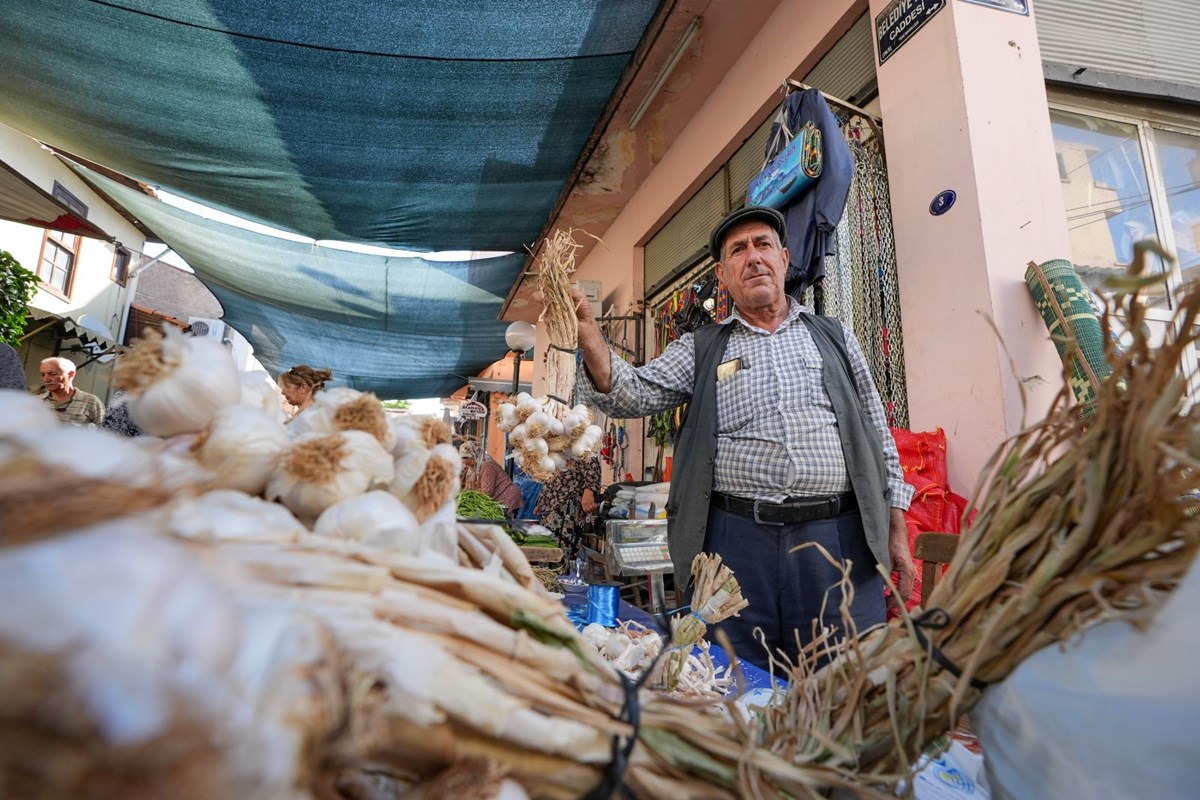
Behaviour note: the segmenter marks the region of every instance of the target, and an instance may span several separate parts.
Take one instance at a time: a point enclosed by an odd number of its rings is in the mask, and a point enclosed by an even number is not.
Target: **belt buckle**
[[[760,514],[760,505],[763,501],[755,499],[753,503],[753,518],[756,523],[762,525],[768,525],[782,527],[786,524],[783,522],[772,522],[761,519]]]

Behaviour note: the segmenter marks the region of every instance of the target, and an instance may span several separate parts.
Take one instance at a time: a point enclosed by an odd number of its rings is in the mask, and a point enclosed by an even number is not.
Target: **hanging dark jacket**
[[[838,123],[821,93],[815,88],[790,93],[783,103],[789,130],[797,133],[808,121],[813,121],[821,132],[823,160],[822,171],[812,186],[787,207],[780,209],[785,216],[790,260],[785,286],[787,293],[798,299],[807,287],[824,276],[824,257],[837,254],[836,228],[843,214],[854,170],[854,159]],[[775,141],[776,123],[768,139],[767,159],[773,157],[772,145]]]
[[[717,444],[716,371],[735,323],[705,325],[694,333],[695,377],[687,414],[675,443],[674,465],[667,506],[669,548],[678,587],[690,586],[692,561],[703,548],[712,489]],[[851,484],[857,500],[868,545],[877,562],[890,572],[889,536],[890,528],[890,493],[881,440],[861,406],[840,323],[835,319],[802,313],[800,318],[808,328],[822,357],[822,382],[831,400]]]

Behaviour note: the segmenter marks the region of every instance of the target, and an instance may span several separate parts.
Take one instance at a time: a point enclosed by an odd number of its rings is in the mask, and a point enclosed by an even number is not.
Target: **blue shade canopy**
[[[148,226],[189,263],[225,308],[224,319],[252,342],[256,356],[273,375],[298,363],[333,369],[335,381],[388,398],[444,397],[506,353],[505,324],[497,321],[499,309],[525,258],[519,254],[468,261],[442,262],[415,257],[389,257],[356,253],[283,240],[204,218],[169,205],[86,169],[76,168],[89,183]]]
[[[418,250],[521,250],[538,236],[587,138],[658,5],[658,0],[525,0],[518,2],[448,0],[3,0],[0,8],[0,121],[67,152],[220,209],[317,239],[355,241]]]

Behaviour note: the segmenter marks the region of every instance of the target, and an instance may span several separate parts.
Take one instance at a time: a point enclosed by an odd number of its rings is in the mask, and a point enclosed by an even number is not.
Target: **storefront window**
[[[1153,134],[1156,158],[1165,190],[1166,211],[1174,241],[1174,248],[1185,282],[1194,277],[1200,269],[1200,136],[1168,130],[1154,129]]]
[[[1065,111],[1051,110],[1051,119],[1071,245],[1072,260],[1085,283],[1094,290],[1103,292],[1104,277],[1123,273],[1132,259],[1134,243],[1144,239],[1161,239],[1152,205],[1151,186],[1142,152],[1138,125]],[[1156,304],[1166,303],[1166,291],[1161,288],[1152,300]]]
[[[1156,342],[1174,335],[1169,290],[1200,276],[1200,121],[1176,112],[1157,112],[1132,106],[1095,110],[1066,99],[1050,113],[1070,239],[1072,259],[1087,285],[1104,295],[1103,277],[1124,270],[1132,257],[1134,244],[1141,239],[1155,239],[1175,257],[1179,267],[1170,274],[1168,285],[1145,297],[1151,305],[1144,320]],[[1196,348],[1188,348],[1182,370],[1189,378],[1191,398],[1200,400],[1200,373]],[[1155,256],[1154,269],[1163,270],[1166,265]],[[1117,330],[1123,333],[1121,319],[1112,320]]]

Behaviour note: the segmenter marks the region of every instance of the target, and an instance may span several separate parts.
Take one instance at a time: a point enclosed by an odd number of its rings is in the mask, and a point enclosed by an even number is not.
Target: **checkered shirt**
[[[735,312],[722,323],[736,326],[729,336],[722,362],[741,357],[743,368],[717,382],[717,450],[713,490],[775,503],[789,497],[825,496],[849,491],[851,487],[831,401],[823,386],[821,356],[806,325],[800,321],[801,306],[789,298],[789,316],[773,334],[748,323]],[[639,369],[610,354],[612,389],[605,395],[596,390],[585,370],[581,370],[578,385],[580,401],[617,418],[647,416],[688,401],[694,388],[694,337],[689,333],[669,345],[660,356]],[[885,413],[860,346],[851,331],[845,330],[846,347],[859,397],[865,399],[864,410],[882,440],[892,508],[907,509],[914,491],[903,479],[895,445],[887,425]]]
[[[89,424],[101,425],[104,421],[105,413],[103,404],[98,397],[82,390],[76,389],[74,395],[64,403],[59,403],[52,398],[47,391],[39,395],[45,404],[56,411],[60,420],[67,423],[79,426],[85,426]]]

